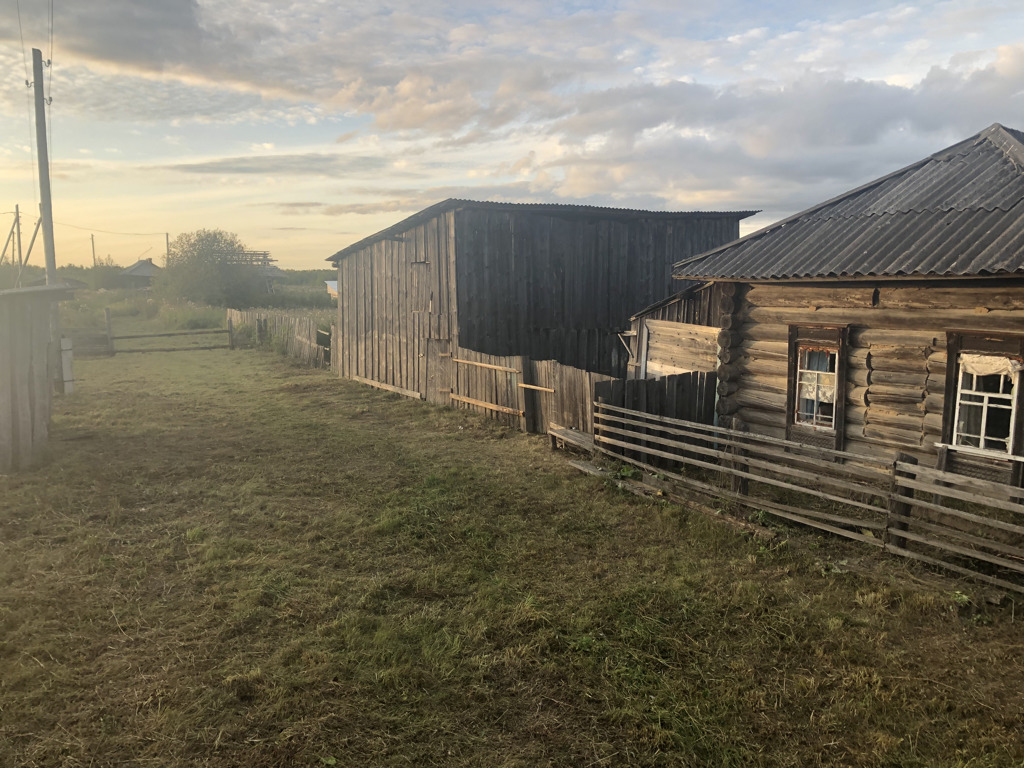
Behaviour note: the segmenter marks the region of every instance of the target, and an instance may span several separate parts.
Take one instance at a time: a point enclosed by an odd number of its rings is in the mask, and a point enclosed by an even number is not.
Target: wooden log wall
[[[41,457],[47,444],[51,409],[51,386],[48,363],[51,297],[41,292],[10,291],[0,294],[0,473],[31,468]]]
[[[628,357],[616,334],[628,328],[632,313],[661,299],[675,288],[671,279],[671,263],[736,238],[739,220],[730,216],[638,217],[556,216],[533,212],[468,209],[456,211],[458,320],[460,345],[496,355],[523,354],[536,359],[553,359],[568,365],[623,377]]]
[[[719,413],[733,418],[759,433],[781,438],[786,436],[786,404],[788,364],[788,329],[791,324],[849,324],[845,441],[846,451],[865,454],[906,452],[933,467],[942,433],[946,363],[946,331],[952,329],[1024,333],[1024,285],[1020,282],[966,282],[938,285],[921,282],[833,285],[756,284],[741,289],[735,312],[723,324],[719,394]]]

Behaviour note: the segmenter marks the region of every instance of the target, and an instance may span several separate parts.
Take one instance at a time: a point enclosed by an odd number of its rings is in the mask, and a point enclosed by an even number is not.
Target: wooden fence
[[[595,402],[595,449],[619,460],[659,472],[682,487],[835,534],[881,550],[934,565],[1017,592],[1024,591],[1024,489],[919,466],[911,456],[899,455],[893,460],[853,454]]]
[[[331,348],[333,333],[321,329],[321,325],[330,325],[319,314],[307,312],[293,313],[263,310],[238,310],[228,309],[227,314],[228,321],[237,329],[250,328],[257,344],[280,344],[284,354],[315,368],[330,368],[332,359]]]
[[[600,402],[647,413],[712,425],[715,420],[715,403],[717,379],[714,371],[695,371],[649,379],[620,379],[598,382],[594,389],[594,399]]]
[[[536,361],[524,356],[494,356],[460,348],[450,357],[448,370],[440,369],[438,385],[447,390],[452,406],[470,409],[527,432],[546,433],[552,424],[587,433],[593,433],[593,415],[591,405],[595,383],[611,379],[607,376],[582,370],[550,360]]]
[[[30,468],[39,458],[47,443],[50,419],[52,390],[51,380],[50,319],[52,302],[64,296],[64,288],[45,287],[0,291],[0,473]]]

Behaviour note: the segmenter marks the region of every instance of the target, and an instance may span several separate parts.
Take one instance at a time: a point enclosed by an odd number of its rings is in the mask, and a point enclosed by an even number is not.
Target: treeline
[[[219,230],[198,230],[180,235],[171,242],[169,256],[148,287],[155,297],[172,301],[186,301],[198,304],[239,309],[260,307],[273,308],[330,308],[335,300],[327,293],[325,281],[337,279],[333,269],[297,270],[280,269],[275,266],[268,268],[238,262],[237,258],[247,250],[237,235]],[[108,258],[93,266],[64,265],[57,269],[59,280],[97,290],[114,290],[140,287],[138,280],[124,273],[124,269]],[[0,290],[46,283],[42,266],[27,265],[22,268],[4,262],[0,267]]]

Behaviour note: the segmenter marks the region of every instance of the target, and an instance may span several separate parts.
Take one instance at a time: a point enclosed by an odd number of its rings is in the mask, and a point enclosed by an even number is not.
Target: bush
[[[246,264],[233,263],[230,258],[247,250],[237,235],[219,230],[199,230],[195,232],[181,234],[172,242],[166,268],[154,280],[154,290],[161,297],[170,300],[182,300],[199,304],[237,308],[244,308],[257,304],[266,295],[266,282],[256,267]]]

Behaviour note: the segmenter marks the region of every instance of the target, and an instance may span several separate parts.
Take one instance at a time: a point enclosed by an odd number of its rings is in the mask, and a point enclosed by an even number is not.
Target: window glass
[[[961,369],[957,398],[953,444],[1004,453],[1011,450],[1014,415],[1016,405],[1014,392],[1019,372],[977,374]]]
[[[798,356],[796,405],[794,417],[795,423],[826,429],[834,429],[837,350],[832,348],[808,347],[800,347]]]

